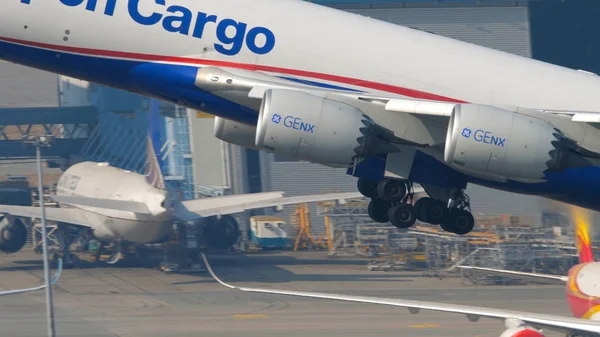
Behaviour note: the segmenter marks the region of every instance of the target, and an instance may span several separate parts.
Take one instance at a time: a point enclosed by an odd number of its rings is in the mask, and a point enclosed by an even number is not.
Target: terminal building
[[[0,96],[0,122],[0,156],[4,158],[31,158],[33,150],[24,148],[18,140],[19,136],[40,127],[51,131],[59,137],[45,154],[56,166],[64,168],[76,161],[85,160],[105,161],[122,168],[139,171],[143,168],[144,149],[145,113],[156,108],[161,114],[161,156],[169,187],[178,191],[183,200],[198,197],[266,191],[284,191],[288,196],[336,191],[356,191],[356,179],[345,174],[345,169],[335,169],[305,162],[292,161],[269,154],[224,143],[213,136],[214,119],[207,114],[140,96],[66,77],[53,75],[4,63],[0,69],[13,75],[4,80],[0,77],[0,86],[14,92]],[[600,69],[600,41],[591,38],[600,24],[596,19],[600,13],[600,3],[593,0],[510,0],[403,0],[312,0],[311,2],[492,48],[565,66],[597,73]],[[535,197],[511,194],[471,185],[468,190],[475,215],[530,214],[541,223],[541,213],[552,205]],[[311,211],[313,227],[324,226],[314,207]],[[370,48],[370,41],[356,41],[356,48]],[[293,210],[287,208],[279,216],[288,220]],[[16,137],[5,134],[9,128],[17,130]],[[29,79],[19,83],[19,72]],[[344,34],[344,27],[339,27],[340,34]]]

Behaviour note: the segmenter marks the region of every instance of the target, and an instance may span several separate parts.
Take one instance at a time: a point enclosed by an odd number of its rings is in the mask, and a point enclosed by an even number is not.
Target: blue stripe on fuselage
[[[125,90],[183,105],[226,118],[249,124],[256,124],[258,116],[258,112],[251,109],[203,91],[194,84],[199,67],[114,59],[66,53],[24,46],[0,41],[0,59],[6,60],[36,68]]]
[[[293,82],[309,85],[317,87],[326,89],[330,89],[346,91],[360,93],[364,93],[364,91],[348,88],[343,87],[331,84],[324,83],[312,81],[310,80],[302,79],[286,76],[276,76],[279,78]]]

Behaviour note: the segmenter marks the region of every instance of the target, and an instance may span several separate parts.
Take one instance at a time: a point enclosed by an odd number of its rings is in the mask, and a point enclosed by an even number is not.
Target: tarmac
[[[424,311],[414,316],[405,309],[373,305],[270,295],[252,294],[228,289],[219,285],[206,273],[192,275],[166,274],[154,269],[98,266],[84,266],[77,269],[65,270],[54,291],[57,336],[92,337],[223,336],[326,336],[330,337],[377,336],[447,336],[474,337],[499,336],[504,329],[501,322],[484,319],[474,323],[459,315]],[[327,259],[324,252],[274,253],[208,256],[215,271],[224,281],[242,286],[389,297],[464,304],[570,316],[563,289],[560,285],[528,286],[475,286],[463,283],[457,278],[440,279],[424,277],[419,272],[372,272],[367,270],[365,260]],[[45,295],[42,291],[37,293],[0,297],[0,336],[46,336]],[[12,289],[40,285],[43,281],[41,256],[30,252],[21,252],[14,255],[0,257],[0,289]],[[554,332],[546,336],[561,336]]]

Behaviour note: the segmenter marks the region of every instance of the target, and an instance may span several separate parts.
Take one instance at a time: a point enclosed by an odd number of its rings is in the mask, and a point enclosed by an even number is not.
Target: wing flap
[[[387,111],[400,112],[414,114],[434,116],[449,117],[451,116],[456,106],[456,104],[440,102],[409,99],[391,99],[386,103],[385,108]]]
[[[378,298],[374,297],[333,294],[280,290],[240,287],[229,285],[218,278],[212,269],[205,255],[201,255],[211,276],[218,282],[227,288],[248,292],[292,296],[333,300],[348,302],[375,304],[408,308],[411,313],[418,313],[420,309],[443,312],[462,314],[466,315],[469,320],[476,321],[480,317],[485,317],[505,321],[509,319],[514,319],[522,321],[534,327],[541,328],[546,328],[567,333],[572,332],[590,334],[600,336],[600,323],[587,320],[560,316],[494,309],[488,308],[441,303],[407,300],[391,298]]]
[[[210,198],[188,201],[182,203],[182,207],[176,207],[175,216],[184,221],[191,221],[198,218],[211,216],[232,214],[242,212],[247,210],[271,207],[282,207],[288,205],[294,204],[327,201],[336,201],[342,204],[346,199],[362,198],[361,194],[357,192],[320,194],[312,195],[289,197],[283,197],[283,192],[269,192],[216,198]]]
[[[190,221],[202,217],[217,215],[221,215],[245,211],[249,204],[282,198],[284,194],[283,192],[267,192],[263,193],[258,193],[239,195],[235,195],[220,197],[216,197],[184,201],[176,205],[175,210],[175,216],[184,221]]]

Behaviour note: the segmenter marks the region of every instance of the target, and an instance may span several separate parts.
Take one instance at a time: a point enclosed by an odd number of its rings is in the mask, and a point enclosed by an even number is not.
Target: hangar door
[[[520,5],[513,3],[506,5],[499,4],[489,5],[479,5],[475,4],[461,5],[452,4],[444,5],[404,5],[399,4],[343,5],[331,6],[336,8],[357,14],[397,24],[428,31],[437,34],[468,42],[524,56],[531,57],[531,50],[528,8],[525,4]]]

